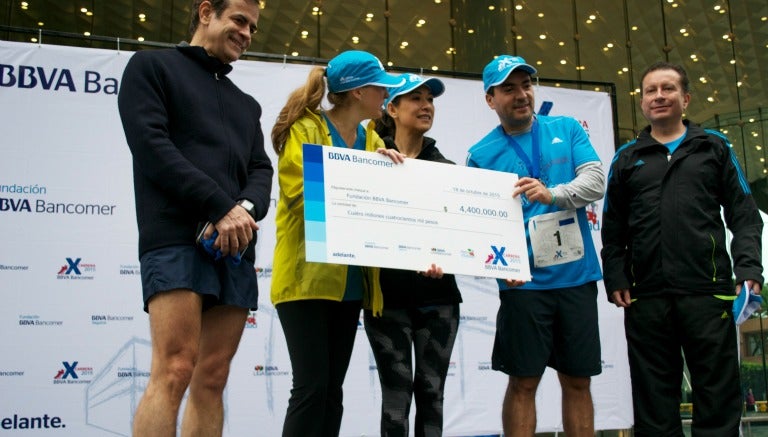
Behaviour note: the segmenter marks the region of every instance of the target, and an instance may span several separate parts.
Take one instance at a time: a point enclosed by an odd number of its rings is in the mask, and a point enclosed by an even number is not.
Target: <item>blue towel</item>
[[[733,303],[733,308],[734,320],[737,325],[739,325],[749,318],[751,314],[760,309],[762,302],[762,296],[753,294],[751,290],[747,287],[747,282],[745,281],[742,286],[741,293],[736,298]]]
[[[216,261],[225,258],[220,250],[221,249],[215,249],[213,245],[218,235],[218,231],[215,230],[210,238],[206,239],[204,237],[200,239],[200,243],[203,248],[209,255],[213,256]],[[232,265],[237,266],[241,261],[241,254],[239,253],[234,256],[226,256],[226,258]]]

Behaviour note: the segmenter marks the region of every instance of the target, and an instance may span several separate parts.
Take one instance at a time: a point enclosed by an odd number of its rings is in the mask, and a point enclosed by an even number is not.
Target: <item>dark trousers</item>
[[[415,397],[416,409],[414,432],[416,437],[437,437],[442,436],[444,388],[452,350],[457,334],[459,319],[459,304],[408,309],[384,310],[382,317],[373,317],[371,311],[364,311],[365,327],[378,369],[382,392],[381,437],[407,437],[409,433],[409,419],[411,400]]]
[[[276,307],[287,343],[294,381],[282,432],[283,437],[334,437],[339,435],[343,411],[343,394],[342,387],[351,356],[360,316],[361,301],[338,302],[327,300],[301,300],[278,304]]]
[[[679,408],[683,370],[681,349],[690,372],[693,395],[693,416],[691,429],[693,437],[730,437],[739,435],[741,400],[736,332],[731,310],[732,302],[709,296],[664,296],[638,299],[625,311],[625,327],[628,345],[635,422],[633,434],[637,437],[683,437]]]

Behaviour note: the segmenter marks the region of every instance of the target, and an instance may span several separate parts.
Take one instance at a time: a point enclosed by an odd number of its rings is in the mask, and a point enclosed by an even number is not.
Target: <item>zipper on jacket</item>
[[[229,131],[226,127],[225,118],[226,111],[227,109],[224,103],[222,95],[222,87],[225,86],[220,83],[220,78],[218,72],[214,72],[214,76],[216,81],[215,85],[217,101],[219,109],[221,121],[221,125],[223,129],[224,136],[226,137],[227,157],[228,155],[227,165],[229,174],[234,174],[233,164],[233,150],[232,139]],[[227,191],[231,187],[226,187]]]
[[[717,265],[716,264],[715,255],[716,245],[715,240],[711,233],[709,235],[712,242],[712,252],[711,259],[713,270],[712,282],[716,282]]]

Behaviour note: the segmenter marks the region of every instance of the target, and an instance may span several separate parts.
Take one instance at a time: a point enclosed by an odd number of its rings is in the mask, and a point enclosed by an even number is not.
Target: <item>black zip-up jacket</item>
[[[632,298],[664,294],[734,294],[733,273],[738,284],[749,278],[763,283],[761,260],[761,238],[763,223],[746,180],[727,139],[718,132],[704,129],[686,120],[687,134],[674,154],[670,155],[667,147],[651,138],[649,126],[636,139],[618,150],[611,165],[603,215],[602,234],[603,246],[602,253],[605,286],[610,301],[613,290],[630,289]],[[726,225],[733,235],[731,245],[732,261],[726,247],[725,229],[721,215],[721,205]]]
[[[206,221],[217,222],[242,199],[249,199],[255,206],[255,217],[257,221],[265,216],[269,207],[273,169],[265,150],[260,120],[261,107],[253,98],[239,89],[226,75],[233,68],[210,56],[199,46],[181,45],[172,49],[140,51],[134,54],[124,70],[118,97],[118,105],[126,139],[132,153],[136,209],[139,235],[139,256],[150,250],[172,245],[194,244],[199,224]],[[255,237],[244,257],[253,261]]]
[[[440,279],[428,278],[414,271],[382,268],[380,275],[380,281],[384,302],[384,309],[408,309],[434,305],[456,304],[463,302],[454,275],[445,273]],[[435,146],[436,141],[428,137],[424,137],[422,150],[416,158],[424,160],[455,164],[443,156]],[[384,137],[386,148],[398,150],[392,137]]]

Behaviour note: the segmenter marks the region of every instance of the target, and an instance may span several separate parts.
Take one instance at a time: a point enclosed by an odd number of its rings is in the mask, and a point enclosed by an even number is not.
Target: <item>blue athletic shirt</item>
[[[678,138],[665,144],[669,151],[670,155],[673,154],[685,138],[687,134],[687,125],[686,127],[686,131]]]
[[[362,300],[363,294],[363,277],[362,268],[358,266],[349,265],[347,271],[347,276],[345,293],[343,297],[344,301]],[[332,143],[334,147],[347,147],[346,143],[343,139],[338,131],[324,112],[323,115],[330,130]],[[366,136],[365,128],[360,123],[358,126],[356,140],[352,149],[361,150],[365,150]]]
[[[561,116],[537,116],[539,143],[540,180],[549,188],[571,182],[576,176],[576,168],[581,165],[600,160],[581,125],[574,118]],[[602,278],[601,270],[589,227],[585,208],[578,208],[577,216],[585,253],[581,259],[568,263],[539,268],[534,267],[530,240],[528,230],[528,222],[531,217],[562,210],[554,205],[546,205],[538,202],[530,203],[523,197],[523,212],[530,267],[533,280],[517,288],[539,290],[579,286]],[[510,143],[507,135],[499,125],[469,149],[466,166],[515,173],[520,177],[529,177],[530,173],[526,164],[518,155]],[[530,157],[532,147],[531,132],[513,136],[526,154]],[[500,290],[509,289],[503,280],[497,280]]]

